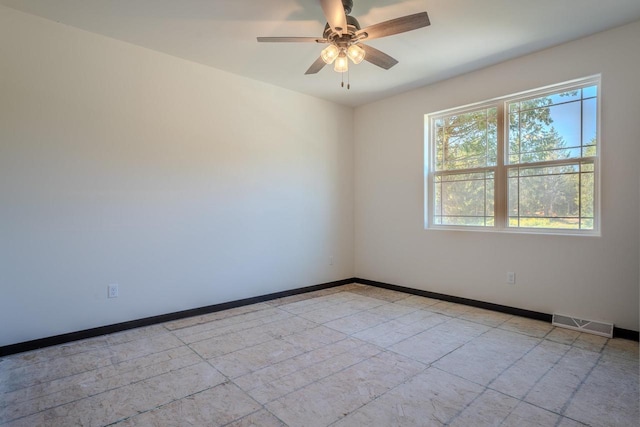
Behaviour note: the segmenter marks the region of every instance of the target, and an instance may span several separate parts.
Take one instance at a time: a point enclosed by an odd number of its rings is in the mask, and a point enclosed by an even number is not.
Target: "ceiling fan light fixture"
[[[342,73],[348,71],[348,59],[344,50],[341,50],[338,56],[335,61],[334,67],[334,71]]]
[[[326,22],[322,37],[258,37],[257,42],[302,42],[327,44],[320,54],[306,71],[305,75],[318,73],[327,64],[334,64],[334,71],[342,73],[347,72],[350,59],[355,65],[365,60],[374,65],[387,70],[399,62],[389,55],[361,42],[407,32],[428,26],[430,22],[427,12],[420,12],[381,22],[362,28],[356,18],[350,15],[354,0],[313,0],[321,5]]]
[[[347,55],[351,60],[353,63],[357,65],[357,64],[361,63],[365,56],[365,51],[359,46],[355,44],[352,44],[347,50]]]
[[[339,48],[332,44],[322,50],[321,55],[323,61],[327,64],[331,64],[338,56],[340,52]]]

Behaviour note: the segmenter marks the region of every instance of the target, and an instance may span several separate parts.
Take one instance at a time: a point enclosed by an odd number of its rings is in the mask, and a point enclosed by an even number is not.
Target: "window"
[[[598,121],[599,76],[468,106],[426,115],[427,138],[426,163],[427,178],[426,193],[426,226],[430,228],[481,229],[486,230],[588,234],[598,234],[598,158],[599,154]]]

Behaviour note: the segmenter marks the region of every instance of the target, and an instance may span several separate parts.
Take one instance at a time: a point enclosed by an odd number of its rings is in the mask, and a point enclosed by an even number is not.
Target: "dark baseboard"
[[[233,301],[165,314],[99,327],[28,341],[0,347],[0,357],[80,340],[156,324],[225,310],[304,293],[326,289],[347,284],[354,283],[355,279],[351,278],[337,281],[299,288]]]
[[[509,314],[524,317],[548,322],[552,322],[552,315],[534,311],[522,309],[476,300],[453,296],[401,286],[359,278],[354,278],[355,282],[368,285],[387,289],[411,294],[431,298],[490,310]]]
[[[539,320],[552,323],[552,314],[544,313],[502,305],[481,301],[432,292],[365,279],[359,278],[352,279],[357,283],[364,284],[377,287],[411,294],[466,305],[523,317]],[[636,331],[615,327],[613,334],[615,338],[620,338],[637,341],[640,341],[639,331]]]
[[[619,328],[614,326],[614,329],[613,334],[614,338],[620,338],[637,341],[640,341],[640,332],[627,329]]]
[[[225,310],[309,292],[321,290],[352,283],[358,283],[382,288],[480,308],[548,322],[552,322],[552,315],[544,313],[459,297],[427,291],[360,278],[350,278],[337,281],[284,291],[182,311],[159,315],[85,330],[58,335],[4,346],[0,346],[0,357],[99,336],[156,324]],[[614,327],[614,337],[640,341],[639,332],[631,330]]]

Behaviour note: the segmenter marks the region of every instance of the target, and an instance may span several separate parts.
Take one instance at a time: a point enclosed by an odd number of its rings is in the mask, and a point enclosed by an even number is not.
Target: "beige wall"
[[[639,230],[640,91],[638,80],[640,65],[640,21],[631,24],[419,89],[356,109],[355,119],[356,165],[356,211],[355,270],[358,277],[548,313],[557,312],[591,319],[615,322],[618,327],[638,330]],[[602,237],[560,236],[424,230],[424,114],[591,75],[602,73],[602,164]],[[505,284],[507,271],[517,272],[516,286]]]
[[[0,7],[0,346],[7,344],[347,278],[353,276],[353,110],[309,97]],[[106,299],[108,283],[119,283],[120,298]]]

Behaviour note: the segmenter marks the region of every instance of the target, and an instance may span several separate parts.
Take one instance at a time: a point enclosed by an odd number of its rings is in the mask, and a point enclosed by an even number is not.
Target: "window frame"
[[[475,231],[527,234],[540,234],[586,236],[601,236],[600,179],[600,161],[602,157],[601,130],[601,111],[602,93],[601,74],[591,76],[499,97],[488,100],[426,114],[424,118],[424,228],[429,230]],[[437,172],[435,163],[437,158],[435,138],[435,121],[451,115],[468,113],[488,108],[497,108],[497,153],[495,166],[460,169],[458,173],[469,173],[493,170],[494,182],[494,207],[493,226],[452,225],[435,223],[435,175],[447,175]],[[526,163],[509,163],[508,155],[509,115],[508,104],[573,90],[584,88],[597,85],[596,106],[596,135],[595,156],[582,157]],[[580,165],[593,164],[594,193],[593,198],[593,229],[577,229],[509,226],[509,203],[508,182],[510,170],[521,168],[566,165],[571,164]],[[580,125],[582,130],[583,113],[581,114]]]

